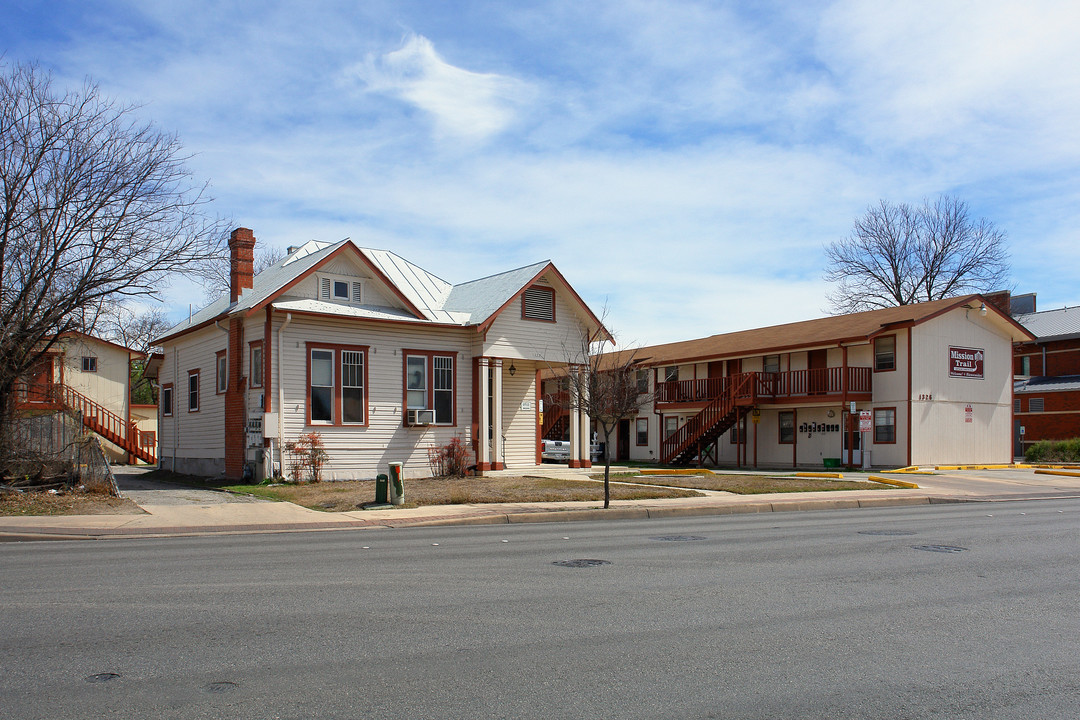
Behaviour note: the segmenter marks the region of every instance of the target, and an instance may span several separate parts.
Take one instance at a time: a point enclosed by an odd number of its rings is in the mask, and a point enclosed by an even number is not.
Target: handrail
[[[80,414],[84,425],[106,439],[148,463],[156,463],[156,438],[154,433],[144,433],[139,431],[134,421],[128,421],[99,403],[83,395],[64,383],[53,386],[60,391],[61,400],[64,405]]]
[[[843,394],[844,367],[825,368],[775,372],[747,372],[726,377],[664,382],[657,385],[657,403],[684,403],[711,402],[725,394],[732,383],[752,382],[755,386],[753,396],[760,400],[773,400],[783,398],[807,397],[820,394]],[[868,393],[872,391],[872,367],[847,367],[849,393]]]

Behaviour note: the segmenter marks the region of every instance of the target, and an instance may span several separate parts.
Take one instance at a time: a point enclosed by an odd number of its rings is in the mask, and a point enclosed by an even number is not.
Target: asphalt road
[[[914,718],[1076,718],[1080,702],[1080,500],[1051,500],[636,521],[0,545],[0,717],[6,718]],[[578,568],[553,564],[573,560],[607,561]]]

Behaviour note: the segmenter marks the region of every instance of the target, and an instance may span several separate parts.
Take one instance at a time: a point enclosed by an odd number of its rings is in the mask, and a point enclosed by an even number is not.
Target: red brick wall
[[[243,320],[239,318],[231,318],[229,326],[228,351],[228,385],[225,398],[225,475],[232,479],[238,479],[242,477],[245,460],[246,436],[246,415],[245,400],[246,378],[242,377],[244,344]]]

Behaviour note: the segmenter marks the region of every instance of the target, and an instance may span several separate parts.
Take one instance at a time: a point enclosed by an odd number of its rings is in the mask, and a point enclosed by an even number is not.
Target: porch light
[[[512,377],[514,376],[516,372],[516,368],[512,361],[508,371],[510,376]]]

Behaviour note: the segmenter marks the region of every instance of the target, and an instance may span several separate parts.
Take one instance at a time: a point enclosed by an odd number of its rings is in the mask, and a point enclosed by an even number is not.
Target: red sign
[[[864,433],[873,431],[873,421],[871,412],[867,410],[860,411],[859,420],[859,431]]]
[[[956,347],[949,346],[949,376],[956,377],[984,379],[984,364],[985,354],[983,349]]]

